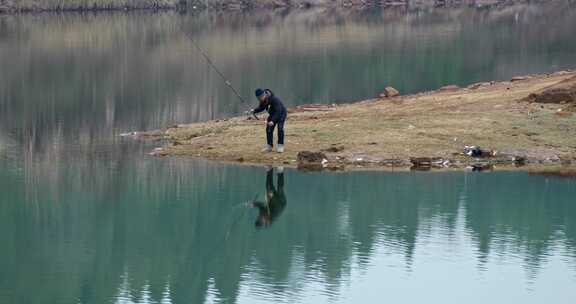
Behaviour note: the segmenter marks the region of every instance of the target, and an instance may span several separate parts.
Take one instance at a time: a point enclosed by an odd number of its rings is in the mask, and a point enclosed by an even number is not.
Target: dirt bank
[[[265,140],[263,116],[259,121],[241,117],[171,127],[165,130],[132,133],[139,138],[164,139],[168,144],[150,153],[157,156],[180,155],[255,164],[280,164],[297,167],[299,151],[323,152],[319,166],[335,169],[402,167],[434,168],[432,167],[487,169],[497,166],[548,165],[570,164],[576,162],[576,115],[573,110],[576,100],[568,98],[547,98],[552,90],[568,96],[576,96],[566,91],[576,87],[576,71],[564,71],[551,74],[516,77],[509,81],[472,84],[466,88],[447,86],[435,91],[406,96],[384,97],[343,105],[318,106],[310,105],[291,109],[286,126],[286,153],[260,153]],[[480,146],[484,152],[482,156],[472,157],[463,153],[464,146]],[[544,97],[546,103],[537,102]]]

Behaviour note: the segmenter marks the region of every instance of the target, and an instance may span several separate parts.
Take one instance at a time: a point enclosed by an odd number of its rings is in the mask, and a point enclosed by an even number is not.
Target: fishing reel
[[[246,113],[244,114],[248,115],[248,118],[249,120],[253,118],[256,120],[259,120],[259,118],[253,110],[249,110],[244,112]]]

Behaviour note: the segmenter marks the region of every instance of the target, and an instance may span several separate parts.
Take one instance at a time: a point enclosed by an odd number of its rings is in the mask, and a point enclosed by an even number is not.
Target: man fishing
[[[267,145],[261,152],[271,152],[273,149],[273,136],[276,125],[278,129],[278,140],[277,153],[284,153],[284,124],[287,117],[287,111],[285,107],[278,97],[276,97],[272,91],[268,89],[261,89],[259,88],[255,90],[255,94],[260,103],[258,107],[249,111],[249,113],[255,114],[267,110],[269,115],[266,121],[266,131]]]

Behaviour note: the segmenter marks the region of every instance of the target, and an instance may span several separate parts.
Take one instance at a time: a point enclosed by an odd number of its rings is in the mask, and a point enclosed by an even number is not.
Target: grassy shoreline
[[[298,153],[304,151],[320,152],[326,160],[322,167],[335,170],[404,168],[417,167],[425,170],[433,168],[454,169],[470,168],[480,170],[498,168],[529,169],[534,166],[543,167],[576,164],[576,115],[573,101],[537,102],[529,100],[529,96],[560,88],[576,88],[576,71],[564,71],[551,74],[516,77],[510,81],[477,83],[464,88],[452,86],[412,95],[372,99],[349,104],[329,106],[302,106],[291,109],[286,126],[286,153],[260,153],[265,138],[262,116],[260,121],[239,117],[170,127],[163,130],[130,133],[134,138],[164,140],[168,143],[150,153],[159,156],[189,156],[222,161],[261,165],[299,166]],[[477,145],[492,153],[486,157],[477,158],[464,155],[462,151],[465,145]]]

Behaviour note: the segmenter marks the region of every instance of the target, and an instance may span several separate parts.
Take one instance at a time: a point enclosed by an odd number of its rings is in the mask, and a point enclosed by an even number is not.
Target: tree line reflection
[[[535,280],[539,271],[558,250],[570,267],[574,268],[576,253],[575,207],[572,201],[576,188],[573,182],[547,180],[519,173],[476,174],[454,173],[437,174],[389,173],[361,173],[309,174],[292,171],[275,175],[284,179],[284,209],[265,230],[255,228],[253,219],[261,217],[261,211],[253,209],[247,202],[269,198],[272,172],[258,168],[232,167],[194,161],[172,160],[154,160],[139,168],[135,163],[109,173],[105,167],[90,173],[98,177],[89,183],[77,182],[82,175],[74,166],[61,168],[60,188],[54,189],[40,178],[35,184],[24,184],[21,172],[11,169],[1,171],[0,235],[3,257],[0,261],[3,272],[0,289],[12,291],[7,296],[11,301],[48,302],[68,302],[74,298],[83,303],[106,303],[123,294],[138,303],[144,289],[151,300],[159,302],[168,296],[173,303],[203,302],[212,295],[235,303],[243,285],[256,284],[270,295],[282,297],[297,296],[304,287],[296,283],[313,279],[321,281],[326,291],[337,297],[339,286],[351,280],[351,269],[370,269],[377,252],[402,256],[406,271],[413,271],[416,251],[430,239],[470,239],[479,272],[492,270],[491,258],[521,257],[527,281]]]
[[[32,157],[64,157],[67,145],[73,145],[83,152],[92,152],[97,144],[108,144],[113,148],[118,141],[114,136],[127,131],[156,129],[173,124],[207,120],[241,113],[248,106],[239,103],[223,82],[209,68],[182,32],[189,32],[212,58],[217,65],[247,99],[255,87],[269,87],[280,93],[288,104],[349,102],[374,97],[387,85],[392,85],[405,94],[434,89],[447,84],[467,85],[473,82],[505,79],[519,74],[538,73],[573,67],[576,51],[572,30],[576,25],[575,10],[569,0],[547,5],[520,4],[490,9],[479,9],[467,7],[444,9],[327,10],[323,9],[287,11],[184,14],[169,13],[97,14],[49,14],[0,17],[0,154],[3,146],[17,145],[20,153]]]

